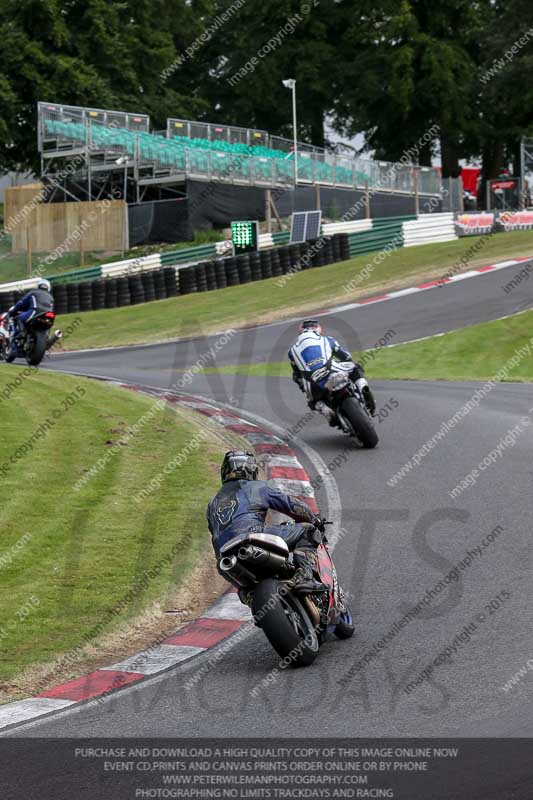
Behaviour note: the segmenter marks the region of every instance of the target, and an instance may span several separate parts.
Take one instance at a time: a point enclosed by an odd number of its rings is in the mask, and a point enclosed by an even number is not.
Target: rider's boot
[[[315,404],[315,410],[317,411],[327,419],[331,427],[335,427],[337,424],[337,417],[335,413],[325,402],[321,401],[317,401]]]
[[[296,593],[305,593],[327,591],[327,587],[323,584],[315,579],[315,573],[316,563],[315,550],[311,548],[298,548],[293,551],[293,560],[297,569],[293,581],[293,588]]]

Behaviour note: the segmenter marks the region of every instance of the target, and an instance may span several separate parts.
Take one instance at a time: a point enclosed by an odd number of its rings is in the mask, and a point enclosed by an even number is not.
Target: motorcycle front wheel
[[[252,610],[256,623],[264,632],[271,645],[287,664],[294,667],[310,665],[315,659],[320,646],[316,630],[304,606],[298,597],[289,590],[285,585],[274,579],[265,579],[255,588],[252,604]]]
[[[352,637],[355,632],[355,626],[350,612],[348,610],[342,613],[334,631],[335,636],[341,639],[347,639]]]
[[[356,437],[365,449],[371,449],[375,448],[379,440],[378,436],[369,416],[361,407],[357,399],[353,397],[348,397],[342,403],[342,412],[349,421],[354,431]]]

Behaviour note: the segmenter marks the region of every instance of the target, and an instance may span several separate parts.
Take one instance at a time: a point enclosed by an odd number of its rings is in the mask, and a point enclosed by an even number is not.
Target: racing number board
[[[234,251],[236,255],[251,252],[257,252],[259,242],[258,229],[258,221],[236,221],[231,223],[232,233],[232,240],[234,247]]]

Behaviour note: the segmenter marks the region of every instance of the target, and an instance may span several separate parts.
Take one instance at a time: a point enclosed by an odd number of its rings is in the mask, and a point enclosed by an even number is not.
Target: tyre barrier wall
[[[343,232],[350,236],[350,256],[367,253],[389,246],[401,246],[411,244],[422,244],[433,239],[418,233],[430,229],[430,233],[438,235],[445,232],[445,236],[450,237],[450,226],[449,215],[433,213],[415,216],[390,217],[375,219],[352,220],[323,224],[321,232],[322,237],[329,237]],[[52,284],[76,283],[89,281],[100,278],[116,278],[149,271],[157,271],[163,268],[172,266],[176,269],[228,255],[228,245],[231,250],[231,242],[225,240],[219,242],[155,253],[145,256],[107,263],[84,269],[48,276]],[[287,245],[291,236],[288,231],[261,234],[259,238],[259,250]],[[37,285],[40,276],[36,277],[0,284],[0,293],[27,290]],[[399,238],[403,231],[404,239]]]
[[[134,305],[174,296],[214,290],[280,276],[285,274],[318,267],[348,259],[350,255],[349,234],[342,233],[329,237],[322,237],[305,243],[288,245],[258,252],[204,261],[181,267],[168,266],[162,269],[136,273],[126,276],[99,278],[91,281],[60,283],[54,283],[52,289],[57,314],[75,313]],[[0,311],[5,311],[24,294],[20,291],[0,292]]]
[[[57,314],[75,313],[127,306],[176,296],[178,292],[175,268],[170,267],[155,271],[114,278],[102,278],[76,283],[53,284],[52,289]],[[23,291],[0,292],[0,313],[7,310],[24,295]]]
[[[179,268],[176,272],[178,284],[178,294],[183,295],[239,285],[283,275],[289,273],[321,266],[348,259],[350,255],[350,247],[348,234],[338,234],[331,237],[323,237],[300,244],[286,245],[268,250],[216,259]]]

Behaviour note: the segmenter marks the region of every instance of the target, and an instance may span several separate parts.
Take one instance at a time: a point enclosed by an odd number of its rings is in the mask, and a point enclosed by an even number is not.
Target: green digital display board
[[[256,252],[258,249],[258,221],[236,221],[231,223],[232,233],[232,241],[234,246],[234,250],[236,255],[249,252]]]

